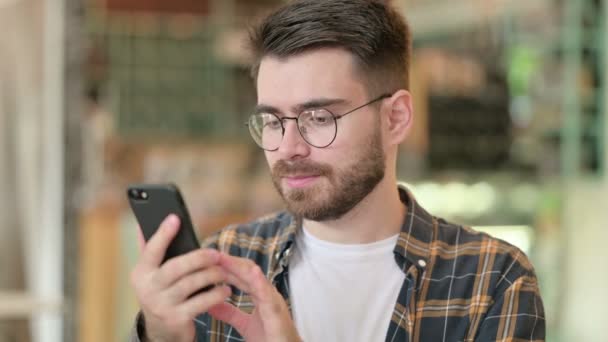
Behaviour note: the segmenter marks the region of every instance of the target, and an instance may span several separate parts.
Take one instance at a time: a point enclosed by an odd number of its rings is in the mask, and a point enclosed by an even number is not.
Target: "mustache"
[[[331,175],[332,171],[331,167],[329,165],[307,161],[301,160],[292,161],[278,160],[272,168],[272,172],[275,177],[284,177],[296,174],[302,174],[323,176],[327,176]]]

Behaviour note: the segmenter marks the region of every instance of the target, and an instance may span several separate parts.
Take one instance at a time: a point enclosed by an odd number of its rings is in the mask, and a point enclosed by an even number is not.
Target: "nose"
[[[296,120],[284,120],[284,123],[283,123],[285,131],[282,140],[281,144],[277,151],[281,159],[285,160],[296,159],[307,156],[310,152],[310,147],[303,138],[298,130]]]

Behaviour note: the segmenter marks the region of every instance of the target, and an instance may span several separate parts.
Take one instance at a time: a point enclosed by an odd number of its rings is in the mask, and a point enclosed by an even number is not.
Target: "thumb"
[[[251,320],[251,315],[244,312],[235,307],[234,305],[225,302],[214,306],[208,310],[209,314],[216,319],[223,321],[234,327],[240,333],[245,331]]]

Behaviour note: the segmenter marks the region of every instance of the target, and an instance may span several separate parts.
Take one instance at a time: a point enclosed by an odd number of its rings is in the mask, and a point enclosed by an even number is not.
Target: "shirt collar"
[[[281,222],[278,235],[279,236],[278,245],[274,257],[277,261],[276,266],[280,264],[286,264],[289,260],[296,236],[297,232],[301,229],[302,223],[302,219],[295,217],[289,213],[282,218],[283,222]]]
[[[429,262],[430,256],[430,245],[433,238],[433,233],[437,225],[437,220],[423,208],[419,205],[412,194],[404,185],[400,184],[398,188],[401,201],[406,205],[407,211],[402,224],[399,238],[394,250],[395,254],[400,256],[406,259],[418,267],[425,268]]]

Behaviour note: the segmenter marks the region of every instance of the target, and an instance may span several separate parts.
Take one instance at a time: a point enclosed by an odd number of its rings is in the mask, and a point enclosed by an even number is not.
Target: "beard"
[[[339,219],[351,210],[365,198],[377,185],[384,178],[385,170],[385,158],[380,129],[376,127],[369,141],[362,144],[362,148],[355,150],[355,156],[344,168],[334,169],[330,165],[303,160],[288,161],[278,160],[272,169],[272,182],[285,203],[288,211],[297,216],[314,221],[326,221]],[[283,177],[302,174],[318,176],[317,182],[303,189],[282,188],[281,181]],[[320,181],[322,177],[329,181],[329,186],[324,186]]]

